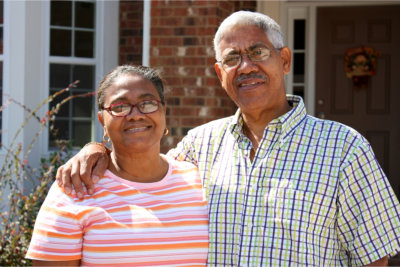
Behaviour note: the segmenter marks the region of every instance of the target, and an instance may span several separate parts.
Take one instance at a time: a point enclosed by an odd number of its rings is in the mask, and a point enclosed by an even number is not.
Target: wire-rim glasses
[[[222,60],[216,62],[222,64],[223,69],[227,69],[235,67],[241,64],[243,55],[247,55],[247,56],[251,62],[259,62],[267,60],[271,55],[272,50],[278,50],[278,52],[281,48],[256,47],[248,52],[249,53],[241,53],[229,54],[222,59]]]
[[[112,104],[107,108],[103,108],[103,110],[105,110],[109,112],[112,116],[117,117],[124,117],[132,113],[133,107],[137,107],[138,111],[143,114],[147,114],[155,112],[159,109],[159,105],[161,104],[161,101],[157,100],[153,99],[155,100],[146,100],[139,102],[135,104],[123,103],[116,103]]]

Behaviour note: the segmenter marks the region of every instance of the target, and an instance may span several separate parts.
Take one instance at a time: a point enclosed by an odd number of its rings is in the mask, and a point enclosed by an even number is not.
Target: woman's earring
[[[102,140],[104,145],[105,144],[106,144],[110,142],[110,138],[108,136],[104,135]]]
[[[169,133],[169,132],[168,128],[165,128],[164,132],[164,136],[168,135]]]

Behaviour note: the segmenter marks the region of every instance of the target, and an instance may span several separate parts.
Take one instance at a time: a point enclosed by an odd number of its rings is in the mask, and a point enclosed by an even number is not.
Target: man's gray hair
[[[268,38],[274,47],[275,48],[282,48],[284,45],[284,40],[282,32],[280,26],[273,19],[266,15],[261,13],[248,11],[237,11],[226,18],[220,25],[215,35],[214,40],[214,46],[215,56],[217,61],[221,60],[221,52],[219,48],[219,43],[224,37],[225,33],[235,26],[256,26],[265,31]]]

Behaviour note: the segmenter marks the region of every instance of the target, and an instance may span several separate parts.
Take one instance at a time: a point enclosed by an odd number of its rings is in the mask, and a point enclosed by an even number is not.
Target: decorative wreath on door
[[[356,89],[362,88],[366,88],[368,83],[368,77],[376,74],[376,59],[381,54],[372,47],[360,46],[362,47],[351,48],[346,50],[345,56],[344,69],[345,67],[346,76],[353,79],[353,84]]]

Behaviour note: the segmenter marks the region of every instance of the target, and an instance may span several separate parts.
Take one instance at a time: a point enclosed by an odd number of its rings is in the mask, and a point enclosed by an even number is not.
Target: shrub
[[[12,103],[16,104],[25,110],[28,114],[21,126],[16,132],[8,145],[1,144],[6,153],[3,163],[0,170],[0,202],[3,197],[2,194],[7,188],[9,192],[7,203],[7,212],[2,207],[0,215],[0,266],[12,266],[31,265],[31,261],[25,258],[37,214],[46,196],[50,186],[54,180],[57,168],[64,163],[66,159],[70,157],[70,142],[67,140],[58,140],[58,150],[50,154],[49,158],[45,159],[41,159],[41,165],[37,168],[32,168],[27,161],[28,156],[33,146],[44,129],[49,129],[51,134],[56,134],[54,127],[55,116],[64,104],[74,98],[92,96],[92,93],[70,96],[65,98],[46,113],[46,117],[40,118],[37,114],[38,110],[52,101],[59,95],[68,91],[79,82],[74,82],[67,87],[50,96],[32,110],[14,99],[8,98],[0,109],[1,111]],[[21,131],[28,123],[31,119],[35,119],[40,125],[39,130],[35,133],[34,137],[28,145],[25,153],[23,153],[21,144],[16,144],[16,141]],[[30,189],[25,193],[26,188]]]

